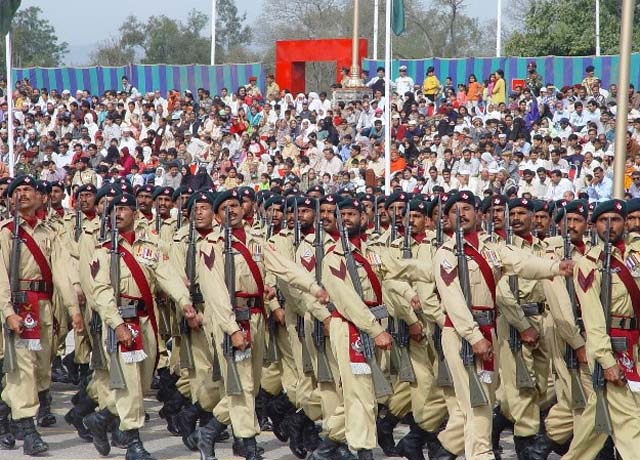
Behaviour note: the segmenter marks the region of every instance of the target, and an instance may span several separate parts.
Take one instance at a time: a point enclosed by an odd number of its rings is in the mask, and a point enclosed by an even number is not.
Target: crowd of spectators
[[[429,194],[435,191],[470,190],[480,196],[496,193],[550,200],[586,197],[591,203],[611,199],[612,188],[617,88],[615,84],[603,89],[592,65],[586,68],[584,81],[561,88],[542,81],[532,61],[524,84],[512,90],[501,69],[483,79],[471,74],[464,83],[428,70],[421,85],[416,85],[404,66],[390,83],[391,124],[386,127],[383,67],[372,77],[362,74],[372,96],[349,103],[335,103],[327,92],[294,94],[278,86],[271,74],[262,89],[253,76],[246,85],[212,94],[208,89],[142,93],[123,75],[121,87],[98,95],[82,89],[73,94],[67,89],[34,88],[27,79],[18,82],[13,93],[13,127],[8,127],[6,81],[0,80],[0,176],[9,175],[8,129],[14,129],[15,175],[31,173],[44,180],[64,180],[69,187],[89,182],[99,186],[117,176],[127,176],[133,184],[214,186],[219,190],[245,185],[261,190],[277,187],[306,189],[319,183],[328,192],[369,192],[385,183],[385,129],[391,132],[390,157],[393,189]],[[640,197],[640,96],[632,86],[627,90],[630,103],[627,139],[625,171],[625,188],[631,197]]]

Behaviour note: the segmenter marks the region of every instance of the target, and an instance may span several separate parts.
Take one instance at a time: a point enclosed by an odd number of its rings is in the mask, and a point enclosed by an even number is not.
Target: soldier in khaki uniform
[[[606,324],[601,298],[603,243],[593,247],[577,263],[574,273],[574,281],[583,316],[587,339],[586,348],[591,370],[598,364],[603,368],[605,384],[604,396],[613,428],[611,436],[621,457],[625,459],[636,459],[640,436],[640,382],[638,360],[640,353],[638,342],[638,319],[640,315],[640,290],[638,286],[640,251],[640,239],[634,232],[624,236],[627,211],[626,203],[620,200],[612,200],[598,204],[593,213],[591,219],[601,240],[612,245],[611,265],[612,273],[610,324]],[[591,392],[582,416],[576,421],[573,438],[569,451],[563,458],[567,460],[590,459],[595,457],[607,438],[606,434],[594,432],[597,396],[595,392]],[[607,236],[607,223],[610,222],[610,232]]]
[[[39,393],[49,388],[51,375],[52,319],[51,295],[55,286],[61,293],[75,330],[82,331],[83,324],[74,290],[69,279],[70,261],[54,231],[34,215],[42,203],[36,188],[36,180],[30,176],[23,176],[13,181],[8,190],[8,197],[13,200],[19,211],[19,236],[23,242],[20,249],[18,292],[14,294],[21,296],[18,305],[5,302],[2,313],[3,319],[16,336],[15,345],[17,368],[6,376],[6,385],[2,393],[2,399],[11,409],[12,417],[24,434],[23,452],[27,455],[34,455],[47,451],[48,447],[36,430],[33,418],[37,413],[39,405]],[[13,219],[1,223],[0,238],[0,247],[6,271],[10,271],[11,262]]]
[[[120,273],[120,299],[115,299],[110,276],[110,250],[114,242],[109,240],[97,246],[92,262],[85,269],[90,270],[93,280],[92,297],[105,324],[103,328],[106,336],[109,327],[114,330],[119,343],[117,357],[119,363],[109,358],[109,366],[121,366],[126,388],[110,390],[108,407],[84,418],[84,423],[91,433],[94,445],[101,455],[108,455],[110,448],[106,433],[116,414],[120,417],[120,428],[124,433],[127,446],[126,460],[151,460],[151,456],[144,447],[139,436],[139,430],[144,424],[143,396],[150,388],[156,357],[156,346],[157,328],[152,295],[157,285],[172,296],[192,325],[196,327],[195,311],[191,304],[188,291],[183,281],[173,273],[171,264],[162,255],[158,248],[157,240],[150,233],[134,231],[136,199],[131,194],[122,194],[110,203],[109,211],[115,213],[119,233]],[[133,306],[136,311],[134,317],[122,318],[120,305]]]
[[[137,204],[136,221],[136,231],[143,230],[152,231],[154,228],[153,199],[154,186],[150,184],[145,184],[134,191]]]
[[[504,414],[514,422],[514,441],[516,453],[521,456],[533,442],[540,427],[540,406],[546,392],[550,369],[550,353],[545,336],[544,323],[547,313],[543,282],[517,277],[518,292],[512,292],[510,278],[505,276],[497,284],[497,300],[501,314],[497,320],[497,334],[499,341],[500,366],[502,387],[501,408]],[[539,255],[544,253],[546,245],[531,234],[534,201],[524,198],[520,198],[508,201],[508,209],[511,228],[506,230],[513,232],[513,246],[531,255]],[[522,343],[520,354],[524,363],[530,386],[517,381],[516,361],[515,352],[511,349],[509,340],[512,327],[516,329]]]
[[[72,186],[81,186],[89,184],[92,184],[94,187],[97,186],[97,176],[94,170],[89,168],[90,160],[88,156],[82,156],[76,164],[76,171],[72,179]]]
[[[359,331],[366,332],[380,349],[390,349],[393,339],[370,310],[374,306],[382,306],[382,295],[381,282],[371,265],[377,265],[376,256],[360,238],[366,220],[359,201],[346,198],[339,203],[340,211],[352,248],[354,258],[357,263],[359,280],[364,298],[357,293],[348,275],[341,243],[328,251],[323,264],[323,283],[335,305],[330,324],[331,345],[339,366],[343,401],[327,422],[327,436],[309,458],[316,460],[345,459],[354,459],[346,444],[357,452],[360,460],[373,459],[372,449],[376,447],[375,420],[377,407],[370,367],[363,359]],[[357,430],[345,429],[349,426],[357,426]]]
[[[501,275],[513,273],[530,278],[543,278],[571,272],[572,262],[553,262],[526,254],[516,248],[493,244],[479,238],[476,228],[475,198],[472,193],[464,191],[448,198],[443,210],[451,222],[456,222],[456,210],[459,214],[461,227],[464,232],[465,245],[464,251],[468,261],[471,300],[471,310],[467,305],[458,276],[457,249],[455,239],[450,240],[437,250],[434,259],[434,269],[436,284],[446,316],[442,340],[443,349],[454,383],[454,388],[460,404],[461,411],[450,414],[449,424],[458,423],[460,416],[464,426],[465,446],[465,456],[470,460],[494,460],[491,438],[491,421],[492,407],[495,396],[495,379],[493,375],[497,367],[494,361],[493,346],[495,342],[495,284]],[[476,365],[481,387],[489,403],[478,407],[470,406],[469,376],[460,355],[463,338],[469,342],[476,358]],[[437,460],[454,459],[458,456],[442,449],[436,456]]]

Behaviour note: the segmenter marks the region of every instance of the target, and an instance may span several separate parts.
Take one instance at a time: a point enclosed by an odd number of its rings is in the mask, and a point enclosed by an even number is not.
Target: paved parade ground
[[[91,443],[87,443],[79,439],[72,427],[64,422],[63,416],[70,407],[70,400],[76,389],[73,385],[59,384],[53,384],[53,411],[58,420],[57,424],[50,428],[41,428],[40,431],[44,439],[50,445],[50,451],[42,458],[66,460],[91,460],[104,458],[97,453]],[[145,407],[150,416],[150,420],[140,434],[147,450],[159,460],[195,460],[199,458],[198,453],[187,451],[180,438],[170,435],[163,420],[157,415],[161,405],[154,397],[148,397],[145,403]],[[272,433],[266,432],[259,436],[258,441],[265,449],[265,460],[295,460],[288,447],[276,439]],[[231,447],[231,440],[215,446],[218,460],[224,460],[241,459],[232,454]],[[18,449],[11,451],[0,451],[0,459],[23,460],[31,460],[35,458],[22,455],[21,441],[17,441]],[[503,457],[506,460],[511,460],[516,458],[511,439],[511,433],[506,432],[502,443],[505,450]],[[124,459],[124,450],[114,448],[108,458],[117,459]],[[398,441],[404,432],[408,431],[408,426],[400,425],[395,432],[395,437]],[[374,453],[376,460],[387,459],[379,448]],[[549,460],[558,460],[558,456],[551,454]]]

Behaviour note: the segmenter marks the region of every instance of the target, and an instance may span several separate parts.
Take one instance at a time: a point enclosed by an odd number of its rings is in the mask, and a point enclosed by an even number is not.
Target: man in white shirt
[[[395,79],[396,91],[399,96],[404,97],[405,93],[413,91],[414,81],[412,78],[407,75],[407,66],[403,65],[399,67],[399,71],[400,75]]]
[[[122,136],[119,143],[119,148],[127,147],[131,153],[135,152],[135,147],[137,146],[137,142],[135,140],[131,135],[131,128],[125,126],[122,130]]]
[[[325,148],[323,151],[324,158],[320,161],[319,172],[320,175],[328,174],[332,177],[342,170],[342,162],[335,154],[332,148]]]
[[[562,199],[566,191],[574,191],[574,187],[572,183],[569,179],[563,177],[563,173],[559,170],[554,170],[551,174],[551,183],[546,195],[545,199],[548,201],[556,201]]]

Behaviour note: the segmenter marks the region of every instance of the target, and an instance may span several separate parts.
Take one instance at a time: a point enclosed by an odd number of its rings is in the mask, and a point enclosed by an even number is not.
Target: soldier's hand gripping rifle
[[[235,294],[236,290],[235,285],[235,266],[234,253],[232,245],[232,230],[230,220],[229,207],[225,208],[224,235],[224,262],[225,280],[231,305],[235,309],[236,298]],[[235,360],[235,351],[230,336],[225,332],[223,342],[223,354],[227,362],[227,372],[226,393],[232,395],[241,395],[243,391]],[[238,313],[236,310],[236,318],[238,321]]]
[[[303,372],[308,375],[313,373],[313,365],[310,353],[306,341],[305,320],[304,315],[297,315],[296,322],[296,329],[298,337],[301,343]],[[294,233],[294,250],[297,250],[301,241],[301,226],[299,218],[298,202],[296,198],[293,203]]]
[[[403,320],[399,318],[396,343],[399,349],[399,361],[398,378],[400,382],[404,382],[415,383],[416,379],[409,352],[410,340],[408,324]],[[405,213],[404,231],[402,249],[402,255],[403,259],[412,259],[411,242],[411,232],[410,209],[409,203],[407,203]]]
[[[602,365],[596,360],[594,366],[592,377],[593,388],[596,395],[595,432],[611,435],[613,431],[612,423],[609,412],[605,394],[606,388],[606,382]],[[603,260],[601,272],[602,272],[600,298],[604,315],[607,334],[609,335],[611,314],[612,276],[613,271],[611,264],[613,245],[610,240],[610,232],[611,220],[608,218],[605,234]]]
[[[196,251],[197,247],[196,239],[195,216],[195,203],[190,214],[189,226],[188,245],[186,256],[186,263],[185,270],[189,285],[189,290],[191,302],[193,306],[204,303],[202,295],[196,282]],[[182,316],[180,322],[180,331],[181,339],[180,354],[179,358],[180,362],[180,368],[189,370],[194,369],[194,361],[192,349],[191,332],[187,319]]]
[[[439,324],[435,323],[433,336],[434,348],[438,357],[438,366],[437,383],[438,387],[453,387],[453,382],[449,368],[442,347],[442,330]],[[435,245],[438,249],[444,242],[444,234],[442,218],[442,206],[441,197],[438,195],[438,211],[436,217],[436,232]]]
[[[13,211],[13,220],[12,243],[9,275],[10,279],[11,299],[12,306],[16,314],[20,315],[20,310],[26,301],[26,296],[24,292],[20,290],[20,267],[21,247],[22,241],[19,235],[20,218],[17,203]],[[13,373],[17,368],[17,359],[15,347],[15,333],[9,327],[8,323],[5,321],[3,325],[4,338],[5,342],[5,351],[3,365],[3,372],[6,374]],[[9,198],[7,198],[7,207],[9,204]]]
[[[316,318],[314,321],[313,340],[317,353],[317,374],[316,378],[319,383],[333,383],[334,379],[331,370],[326,352],[326,343],[323,322]],[[320,214],[320,202],[317,198],[315,210],[315,231],[313,244],[315,256],[315,275],[317,283],[322,287],[322,263],[324,255],[323,234],[322,222]]]
[[[359,332],[363,355],[371,370],[371,374],[376,398],[389,396],[394,392],[386,379],[377,361],[373,341],[369,334],[361,330]],[[356,292],[360,298],[364,300],[362,287],[353,255],[351,251],[347,230],[343,224],[339,206],[336,209],[337,226],[339,231],[341,244],[344,254],[347,271]]]
[[[469,380],[470,402],[471,407],[487,406],[489,402],[478,376],[476,369],[476,363],[475,358],[471,344],[465,339],[461,337],[462,345],[460,354],[464,366],[468,374]],[[458,208],[456,208],[456,254],[458,266],[458,275],[464,298],[470,311],[472,312],[472,305],[471,290],[467,259],[464,250],[464,231],[462,227]]]
[[[530,375],[522,354],[522,343],[519,331],[513,326],[509,324],[509,340],[508,338],[509,347],[514,357],[516,368],[516,388],[521,389],[534,389],[535,385]],[[508,281],[510,289],[515,298],[518,308],[520,308],[520,302],[519,283],[517,275],[509,275]],[[509,245],[514,245],[514,237],[513,228],[510,224],[509,208],[506,206],[505,213],[506,243]]]
[[[573,410],[582,409],[586,408],[586,395],[579,376],[580,369],[577,356],[575,350],[568,344],[566,344],[565,355],[565,362],[571,378],[571,404]],[[563,210],[563,227],[562,231],[563,245],[563,260],[571,260],[571,241],[568,226],[568,222],[566,210]],[[566,289],[571,303],[571,308],[575,319],[578,320],[578,306],[574,283],[572,277],[567,277],[565,280]]]
[[[114,295],[114,298],[120,314],[123,319],[132,317],[128,307],[120,307],[120,280],[121,276],[120,271],[119,233],[116,220],[116,208],[114,207],[111,213],[111,240],[110,263],[110,278]],[[125,389],[126,385],[119,357],[119,343],[114,329],[109,326],[107,336],[107,351],[110,357],[109,380],[109,389]],[[132,316],[136,315],[135,308]]]

